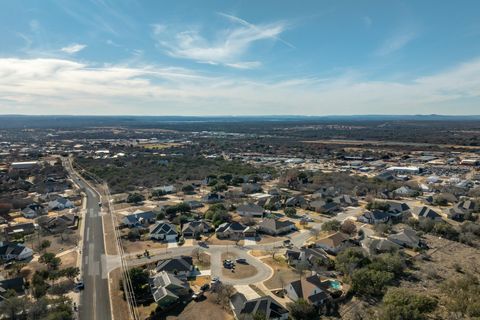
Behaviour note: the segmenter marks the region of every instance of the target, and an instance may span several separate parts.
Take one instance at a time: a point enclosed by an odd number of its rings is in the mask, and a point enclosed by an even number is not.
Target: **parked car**
[[[209,284],[205,284],[201,286],[200,290],[203,292],[208,291],[210,289],[210,285]]]

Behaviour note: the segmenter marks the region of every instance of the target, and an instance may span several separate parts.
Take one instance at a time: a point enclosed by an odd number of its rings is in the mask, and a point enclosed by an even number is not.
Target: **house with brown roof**
[[[331,297],[329,293],[326,289],[327,286],[321,282],[320,278],[316,275],[307,277],[303,277],[299,280],[296,280],[286,285],[285,290],[286,294],[292,301],[296,301],[302,299],[308,302],[313,305],[320,306],[326,303]]]
[[[332,254],[336,254],[343,249],[349,246],[351,246],[350,238],[349,236],[345,234],[340,232],[337,232],[318,240],[315,243],[316,246],[319,247]]]

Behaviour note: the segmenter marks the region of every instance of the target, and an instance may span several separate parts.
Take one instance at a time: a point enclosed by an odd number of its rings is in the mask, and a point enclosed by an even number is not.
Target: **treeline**
[[[254,167],[237,161],[229,161],[222,159],[207,159],[203,157],[189,156],[184,156],[167,158],[156,155],[140,155],[134,158],[122,159],[102,159],[80,158],[76,159],[78,164],[96,176],[107,181],[113,193],[133,191],[139,187],[145,187],[150,188],[167,184],[179,183],[185,181],[197,181],[205,178],[210,175],[220,175],[229,174],[237,176],[241,176],[261,173],[260,169]]]

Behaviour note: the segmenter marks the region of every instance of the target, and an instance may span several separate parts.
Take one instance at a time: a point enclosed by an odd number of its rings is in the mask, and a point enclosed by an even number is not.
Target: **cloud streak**
[[[393,53],[400,50],[410,43],[410,42],[416,38],[416,33],[410,31],[406,32],[400,33],[392,37],[387,39],[380,47],[375,53],[379,56],[385,56]]]
[[[74,44],[69,45],[60,49],[63,52],[69,54],[73,54],[77,53],[81,51],[87,47],[87,45],[83,44],[74,43]]]
[[[0,60],[0,113],[52,114],[115,114],[178,115],[263,114],[307,114],[311,115],[334,114],[365,114],[365,109],[370,113],[392,114],[443,113],[477,113],[480,96],[480,59],[473,60],[439,73],[411,79],[407,82],[377,81],[367,81],[346,75],[330,79],[304,78],[256,81],[239,77],[226,77],[209,75],[182,68],[118,65],[98,66],[66,59],[4,59]],[[453,111],[451,105],[457,106]]]
[[[235,25],[217,34],[213,39],[209,39],[203,36],[198,28],[193,28],[176,32],[165,25],[157,24],[152,26],[153,35],[159,47],[169,55],[176,58],[187,59],[202,63],[217,65],[221,65],[241,69],[247,69],[256,68],[262,64],[258,61],[243,61],[243,57],[254,43],[264,40],[269,40],[278,41],[292,48],[294,46],[278,36],[286,30],[286,24],[282,22],[255,25],[237,17],[222,13],[218,14],[227,19]],[[173,38],[168,35],[174,33]]]

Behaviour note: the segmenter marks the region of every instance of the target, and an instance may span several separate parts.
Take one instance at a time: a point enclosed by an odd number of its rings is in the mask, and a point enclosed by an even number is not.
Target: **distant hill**
[[[0,115],[0,128],[57,128],[80,127],[119,126],[151,126],[157,123],[175,123],[188,122],[192,123],[207,122],[223,123],[236,122],[312,122],[353,122],[360,121],[364,122],[369,121],[480,121],[480,115],[461,115],[455,116],[430,114],[432,115],[341,115],[319,116],[283,115],[249,116],[81,116],[59,115]]]

